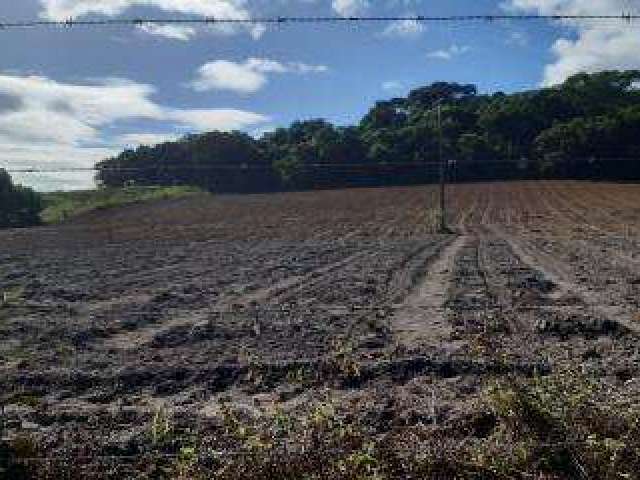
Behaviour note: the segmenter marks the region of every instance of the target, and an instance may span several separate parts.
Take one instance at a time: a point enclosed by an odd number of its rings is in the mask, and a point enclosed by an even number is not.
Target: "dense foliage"
[[[635,140],[640,137],[640,71],[610,71],[590,75],[577,74],[560,86],[513,94],[479,95],[475,86],[440,82],[414,90],[406,97],[377,102],[357,126],[337,127],[323,120],[304,121],[267,133],[257,140],[241,132],[226,133],[216,132],[188,136],[176,142],[130,150],[99,164],[98,182],[108,186],[119,186],[133,182],[141,185],[194,184],[216,191],[264,191],[348,186],[421,183],[437,179],[440,147],[448,165],[448,176],[459,181],[517,178],[561,178],[640,179],[640,146]],[[437,126],[436,102],[442,106],[442,144]]]
[[[36,225],[40,222],[39,213],[42,209],[42,201],[40,195],[33,191],[32,189],[13,184],[11,177],[5,170],[0,169],[0,228],[15,227],[22,227]]]

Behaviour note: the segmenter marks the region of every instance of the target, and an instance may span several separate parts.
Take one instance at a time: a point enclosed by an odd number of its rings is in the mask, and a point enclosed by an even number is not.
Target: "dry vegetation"
[[[434,188],[392,188],[224,197],[197,196],[87,213],[64,225],[0,233],[0,437],[0,470],[7,478],[336,479],[455,478],[640,479],[640,373],[637,337],[640,327],[640,186],[542,182],[459,185],[450,190],[452,235],[433,235],[435,196]]]

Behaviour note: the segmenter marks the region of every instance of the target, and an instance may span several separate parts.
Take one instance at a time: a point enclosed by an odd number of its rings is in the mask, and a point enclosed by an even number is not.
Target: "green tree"
[[[143,185],[195,185],[223,192],[269,191],[285,189],[327,188],[354,185],[382,185],[426,182],[435,178],[420,164],[438,162],[440,145],[435,102],[442,106],[442,143],[444,156],[455,166],[455,179],[468,180],[548,176],[584,178],[640,178],[638,137],[640,121],[640,70],[622,72],[612,71],[593,74],[577,74],[558,86],[510,94],[481,95],[474,85],[440,82],[414,89],[406,98],[394,98],[376,103],[356,126],[335,126],[323,119],[299,121],[265,134],[257,140],[241,132],[214,132],[187,136],[178,141],[126,151],[99,164],[98,181],[107,186],[125,185],[130,182]]]
[[[9,228],[31,226],[40,224],[39,214],[43,208],[42,197],[33,190],[29,188],[13,184],[11,177],[5,170],[0,169],[0,228]]]

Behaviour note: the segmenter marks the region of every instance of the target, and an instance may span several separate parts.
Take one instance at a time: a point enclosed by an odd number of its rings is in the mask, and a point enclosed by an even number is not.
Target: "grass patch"
[[[5,307],[13,306],[22,304],[24,299],[23,295],[24,293],[24,287],[18,286],[9,288],[0,290],[0,308]]]
[[[24,288],[20,286],[16,287],[12,287],[7,289],[0,289],[0,326],[3,326],[9,320],[11,313],[10,308],[20,306],[24,303]]]
[[[38,408],[42,403],[41,394],[33,392],[26,391],[24,392],[18,392],[8,395],[4,400],[3,398],[3,403],[7,405],[20,405],[29,407],[34,408]]]
[[[182,186],[172,187],[136,187],[114,188],[67,192],[55,192],[43,194],[45,207],[41,214],[42,221],[47,224],[54,224],[63,222],[81,214],[91,211],[113,208],[138,203],[161,200],[180,198],[203,193],[203,190],[196,187]]]
[[[478,460],[491,470],[511,477],[516,472],[522,472],[553,475],[547,478],[612,479],[635,479],[640,469],[640,410],[635,402],[630,402],[623,393],[617,393],[608,386],[577,371],[565,371],[546,377],[524,382],[517,381],[495,386],[488,393],[489,405],[499,420],[499,426],[478,456]]]

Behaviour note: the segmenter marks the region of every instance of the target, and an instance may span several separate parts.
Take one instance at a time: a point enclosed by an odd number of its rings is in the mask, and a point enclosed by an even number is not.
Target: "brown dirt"
[[[436,345],[450,341],[452,330],[447,321],[447,304],[448,294],[453,278],[453,268],[455,257],[468,240],[466,236],[460,236],[442,250],[436,257],[431,259],[431,264],[427,269],[424,277],[415,287],[398,307],[391,320],[392,328],[398,342],[410,348],[419,345]]]
[[[216,435],[221,426],[212,423],[228,400],[246,413],[247,422],[264,413],[263,405],[277,404],[290,415],[303,415],[328,394],[345,414],[379,435],[401,428],[446,424],[473,414],[488,385],[506,375],[525,376],[571,367],[584,370],[635,400],[634,379],[640,379],[640,356],[636,345],[640,319],[640,215],[640,186],[567,182],[515,182],[451,186],[449,221],[460,235],[432,234],[430,208],[435,208],[437,189],[430,187],[370,189],[264,195],[197,197],[92,213],[64,226],[0,232],[0,291],[11,293],[0,309],[0,393],[4,404],[5,436],[32,435],[44,448],[44,454],[138,454],[148,448],[148,430],[158,404],[166,405],[189,434]]]

